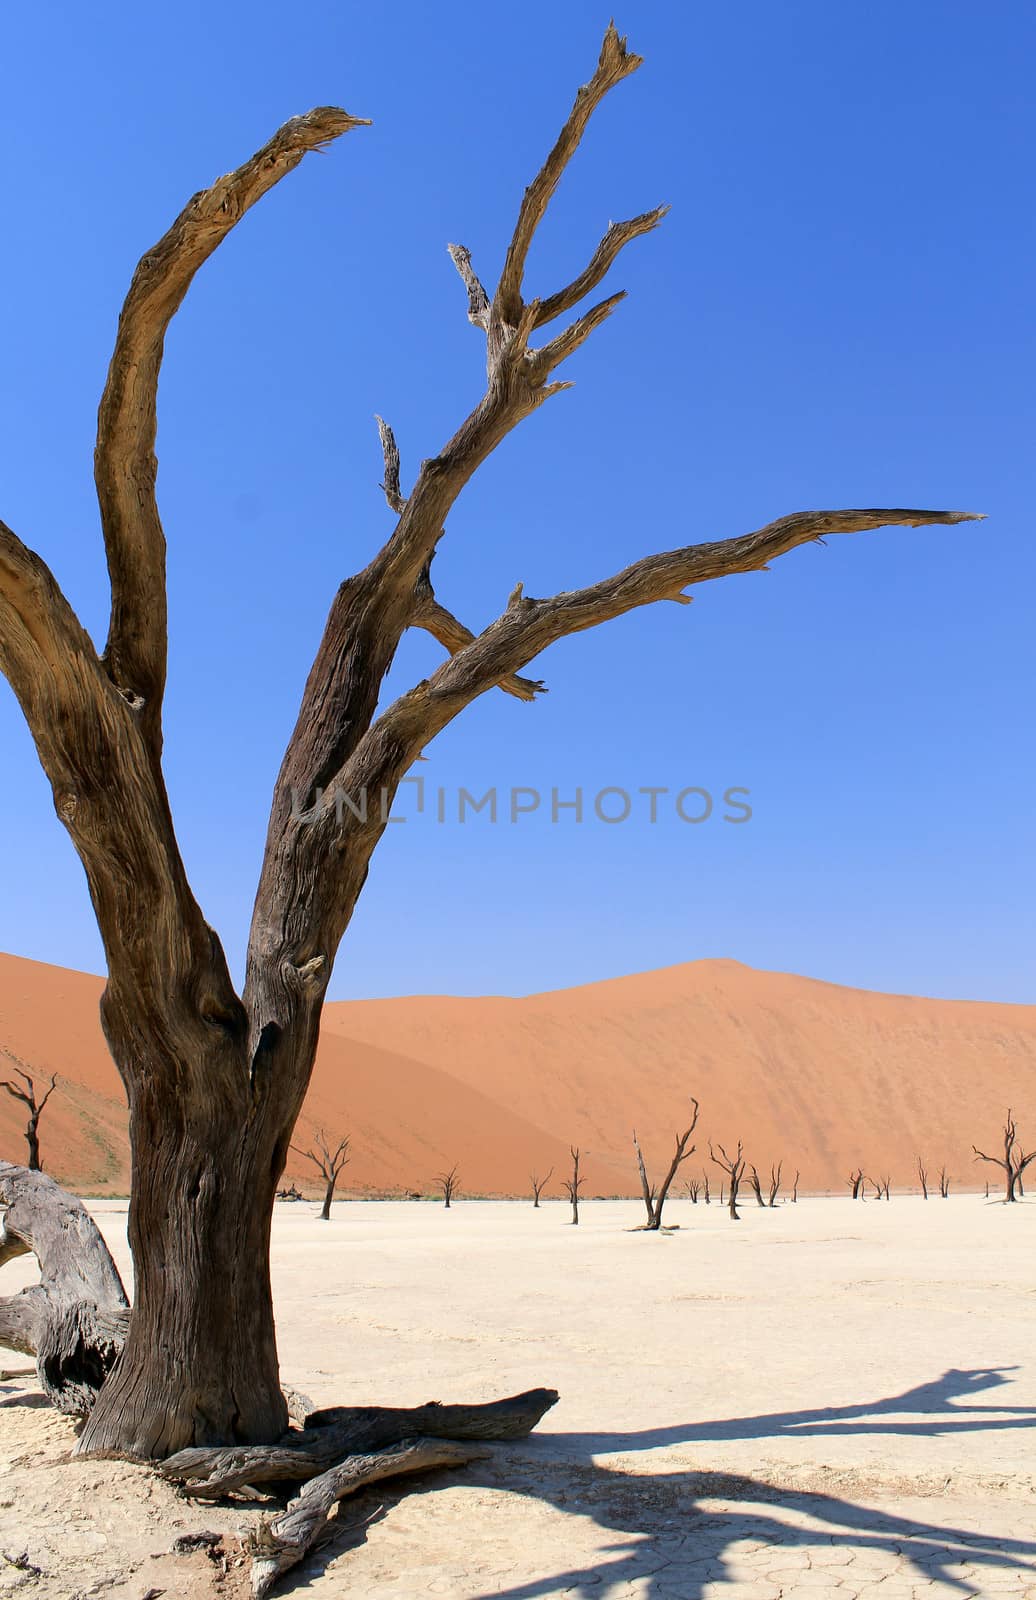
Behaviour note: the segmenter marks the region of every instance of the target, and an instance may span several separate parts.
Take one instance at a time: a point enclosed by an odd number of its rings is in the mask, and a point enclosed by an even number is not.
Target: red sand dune
[[[919,1151],[934,1174],[944,1161],[956,1185],[977,1186],[997,1173],[971,1163],[972,1140],[993,1153],[1007,1104],[1014,1106],[1026,1149],[1036,1143],[1036,1006],[941,1001],[864,992],[724,961],[706,961],[521,999],[424,997],[328,1005],[317,1067],[295,1142],[305,1144],[316,1127],[353,1139],[342,1192],[431,1191],[436,1172],[457,1162],[466,1193],[524,1194],[530,1169],[566,1171],[570,1143],[585,1150],[586,1195],[636,1192],[630,1130],[636,1126],[652,1175],[664,1164],[692,1094],[702,1102],[696,1152],[684,1171],[701,1171],[710,1137],[731,1147],[741,1138],[762,1176],[780,1158],[790,1179],[799,1168],[803,1190],[841,1190],[852,1165],[912,1186]],[[124,1193],[129,1179],[126,1119],[120,1083],[101,1036],[97,1011],[102,979],[0,954],[0,1042],[42,1078],[56,1071],[62,1081],[40,1124],[45,1165],[72,1188]],[[0,1093],[0,1156],[22,1159],[21,1107]],[[293,1154],[288,1174],[312,1188],[316,1174]],[[0,1078],[12,1063],[0,1054]]]

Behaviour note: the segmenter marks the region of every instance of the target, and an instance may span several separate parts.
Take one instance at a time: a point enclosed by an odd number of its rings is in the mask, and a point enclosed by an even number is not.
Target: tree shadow
[[[890,1582],[938,1582],[966,1597],[984,1594],[983,1573],[1019,1574],[1019,1593],[1036,1583],[1036,1540],[1003,1538],[970,1529],[922,1521],[905,1514],[861,1505],[839,1494],[779,1486],[744,1474],[683,1469],[642,1473],[595,1460],[599,1454],[630,1454],[684,1443],[869,1433],[943,1433],[1036,1426],[1036,1408],[975,1404],[970,1397],[1009,1383],[1014,1368],[950,1369],[936,1380],[867,1404],[826,1407],[623,1433],[533,1435],[521,1449],[501,1448],[492,1463],[466,1471],[465,1480],[534,1499],[569,1515],[590,1519],[615,1541],[598,1546],[591,1560],[507,1587],[481,1591],[476,1600],[534,1600],[563,1593],[584,1600],[627,1594],[634,1583],[642,1600],[701,1600],[713,1585],[758,1582],[797,1595],[796,1572],[783,1573],[779,1585],[766,1575],[780,1572],[782,1556],[799,1569],[808,1550],[812,1567],[830,1571],[832,1587],[849,1575],[857,1586],[874,1584],[900,1564]],[[326,1561],[339,1557],[349,1546],[333,1537]],[[436,1475],[412,1487],[431,1492],[443,1480]],[[383,1498],[390,1506],[407,1493],[402,1487]],[[752,1547],[764,1551],[760,1557],[745,1556]]]
[[[626,1595],[634,1583],[642,1600],[703,1600],[722,1583],[780,1588],[785,1595],[813,1593],[796,1582],[802,1569],[800,1552],[810,1552],[812,1571],[808,1582],[817,1583],[818,1569],[829,1577],[832,1588],[848,1577],[862,1587],[887,1579],[892,1585],[938,1582],[966,1597],[984,1595],[984,1573],[1018,1574],[1018,1594],[1036,1582],[1036,1541],[992,1536],[867,1507],[829,1493],[782,1491],[750,1477],[688,1471],[640,1475],[599,1467],[552,1471],[534,1487],[511,1483],[512,1490],[591,1517],[602,1530],[628,1536],[603,1547],[594,1560],[507,1587],[481,1591],[475,1600],[534,1600],[563,1593],[584,1600],[602,1600],[611,1593]],[[714,1507],[700,1502],[737,1501],[746,1505]],[[764,1550],[761,1562],[746,1552]],[[577,1507],[571,1504],[573,1488],[580,1496]],[[969,1573],[951,1570],[967,1564]]]
[[[600,1432],[564,1436],[565,1452],[587,1456],[662,1448],[676,1444],[869,1434],[918,1435],[938,1436],[979,1431],[1036,1427],[1036,1407],[972,1404],[970,1396],[1011,1382],[1009,1375],[1018,1367],[948,1369],[939,1378],[891,1396],[865,1403],[812,1408],[698,1422],[645,1430],[633,1434]]]

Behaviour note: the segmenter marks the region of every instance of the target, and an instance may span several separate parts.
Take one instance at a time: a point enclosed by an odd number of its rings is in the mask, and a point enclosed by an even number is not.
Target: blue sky
[[[848,505],[942,505],[985,510],[990,520],[953,529],[888,530],[793,553],[767,574],[702,586],[692,607],[660,606],[557,645],[538,664],[551,692],[534,706],[488,695],[433,745],[422,771],[429,793],[534,786],[548,798],[520,821],[436,822],[433,808],[387,831],[335,970],[333,997],[436,991],[522,993],[713,955],[874,989],[1031,1001],[1034,920],[1032,682],[1034,340],[1031,74],[1036,14],[1024,3],[632,3],[616,17],[646,65],[605,103],[557,196],[530,262],[529,288],[549,293],[580,268],[609,221],[670,201],[665,227],[630,248],[611,277],[630,297],[566,371],[577,387],[544,408],[501,448],[458,505],[436,565],[439,596],[476,628],[495,616],[518,578],[536,595],[588,581],[652,550],[743,532],[796,508]],[[160,401],[160,497],[170,547],[171,679],[166,711],[168,780],[192,882],[239,972],[272,783],[333,590],[387,535],[374,412],[395,425],[406,484],[422,456],[433,455],[480,393],[483,354],[444,245],[459,239],[493,281],[519,200],[594,62],[608,11],[583,0],[472,12],[470,5],[235,4],[144,7],[18,7],[5,17],[3,382],[0,386],[0,515],[47,558],[98,640],[106,629],[106,577],[91,479],[92,431],[119,305],[134,264],[194,191],[246,157],[290,114],[331,102],[375,122],[302,166],[250,214],[201,273],[169,336]],[[102,970],[85,884],[9,691],[0,684],[0,949],[72,966]],[[653,825],[643,796],[620,826],[592,817],[599,789],[667,786]],[[391,690],[432,670],[439,647],[419,636],[400,650]],[[680,822],[671,799],[688,785],[712,792],[717,809],[701,826]],[[583,788],[589,817],[549,820],[550,790]],[[751,822],[723,823],[723,790],[750,790]]]

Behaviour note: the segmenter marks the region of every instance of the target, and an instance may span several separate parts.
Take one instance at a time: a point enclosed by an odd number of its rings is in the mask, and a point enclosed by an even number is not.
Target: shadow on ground
[[[606,1454],[628,1455],[684,1443],[853,1433],[928,1434],[1036,1427],[1036,1408],[975,1404],[972,1397],[1008,1383],[1013,1368],[949,1370],[937,1380],[871,1403],[770,1414],[634,1432],[536,1436],[520,1454],[502,1449],[493,1466],[469,1471],[468,1481],[535,1499],[573,1517],[588,1520],[601,1532],[573,1536],[570,1547],[593,1544],[587,1559],[511,1586],[481,1589],[477,1600],[528,1600],[565,1594],[577,1600],[602,1600],[634,1593],[643,1600],[700,1600],[718,1585],[743,1586],[749,1595],[826,1595],[840,1585],[842,1593],[906,1593],[935,1582],[966,1597],[1036,1591],[1036,1540],[920,1520],[899,1512],[857,1504],[843,1494],[785,1489],[745,1475],[685,1470],[639,1473],[593,1459]],[[347,1501],[342,1508],[348,1546],[364,1541],[361,1506]],[[890,1461],[888,1485],[875,1492],[893,1498],[903,1485]],[[342,1555],[346,1546],[336,1538],[326,1559]],[[1015,1524],[1027,1525],[1025,1508],[1019,1504]]]

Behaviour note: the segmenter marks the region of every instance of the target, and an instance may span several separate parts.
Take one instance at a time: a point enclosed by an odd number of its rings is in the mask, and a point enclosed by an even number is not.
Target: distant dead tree
[[[949,1180],[945,1166],[940,1167],[939,1182],[939,1190],[941,1197],[947,1198],[949,1194]]]
[[[52,1075],[48,1086],[41,1099],[37,1100],[34,1080],[23,1061],[5,1048],[3,1054],[13,1063],[16,1076],[22,1080],[22,1086],[10,1080],[0,1080],[0,1087],[6,1090],[11,1097],[20,1102],[28,1109],[24,1135],[28,1149],[28,1169],[32,1171],[42,1171],[38,1133],[38,1127],[41,1115],[57,1084],[57,1075]]]
[[[797,1191],[800,1177],[800,1173],[797,1169],[795,1176],[791,1198],[793,1203],[797,1203]]]
[[[989,1184],[987,1180],[984,1187],[985,1189],[985,1197],[988,1201],[989,1195]]]
[[[866,1180],[872,1183],[875,1189],[875,1199],[880,1200],[883,1198],[888,1202],[890,1199],[890,1176],[887,1175],[882,1178],[878,1179],[871,1178]]]
[[[1001,1167],[1005,1175],[1005,1203],[1014,1203],[1024,1192],[1022,1177],[1027,1167],[1036,1157],[1036,1149],[1026,1155],[1017,1144],[1017,1131],[1015,1122],[1009,1107],[1003,1129],[1004,1145],[1004,1157],[986,1155],[973,1145],[976,1158]]]
[[[697,1204],[701,1190],[701,1180],[692,1178],[686,1181],[685,1185],[688,1196],[692,1204]]]
[[[928,1196],[928,1173],[921,1157],[917,1156],[917,1170],[923,1199],[927,1200]]]
[[[774,1208],[777,1196],[780,1188],[782,1168],[782,1162],[778,1162],[775,1169],[771,1164],[771,1171],[769,1187],[768,1202],[769,1208]]]
[[[740,1220],[737,1208],[737,1197],[745,1166],[742,1141],[738,1140],[736,1153],[732,1158],[721,1144],[718,1147],[721,1154],[717,1157],[710,1142],[709,1147],[710,1159],[728,1175],[730,1182],[728,1208],[732,1220]],[[721,1204],[723,1199],[723,1189],[721,1185]]]
[[[710,1205],[711,1201],[709,1175],[707,1170],[703,1171],[702,1188],[702,1195],[705,1205]]]
[[[318,1128],[314,1140],[315,1148],[304,1150],[292,1144],[291,1149],[315,1165],[325,1181],[325,1194],[319,1220],[330,1220],[331,1206],[338,1177],[348,1159],[349,1137],[343,1137],[333,1152],[323,1130]]]
[[[760,1181],[756,1167],[754,1165],[749,1168],[750,1174],[750,1186],[756,1199],[757,1205],[761,1208],[765,1208],[765,1201],[762,1193]]]
[[[553,1167],[548,1172],[545,1177],[539,1178],[536,1173],[530,1174],[530,1181],[533,1194],[534,1208],[539,1208],[540,1196],[553,1174]]]
[[[648,1219],[644,1231],[656,1231],[660,1230],[663,1207],[672,1183],[680,1166],[694,1151],[696,1146],[687,1144],[698,1121],[699,1102],[691,1096],[692,1114],[690,1124],[683,1133],[677,1133],[674,1153],[666,1175],[658,1189],[650,1185],[642,1152],[634,1129],[633,1140],[642,1187],[642,1192]]]
[[[864,1180],[864,1175],[861,1167],[857,1171],[850,1173],[849,1177],[847,1181],[851,1190],[851,1197],[854,1201],[859,1198],[865,1198],[861,1191]]]
[[[448,1210],[451,1206],[451,1202],[459,1187],[458,1166],[454,1165],[451,1169],[439,1174],[436,1181],[444,1200],[444,1205]]]
[[[562,1180],[562,1186],[567,1194],[572,1206],[572,1225],[579,1225],[579,1204],[580,1190],[584,1179],[580,1177],[579,1168],[581,1151],[576,1147],[570,1147],[573,1164],[572,1178]]]

